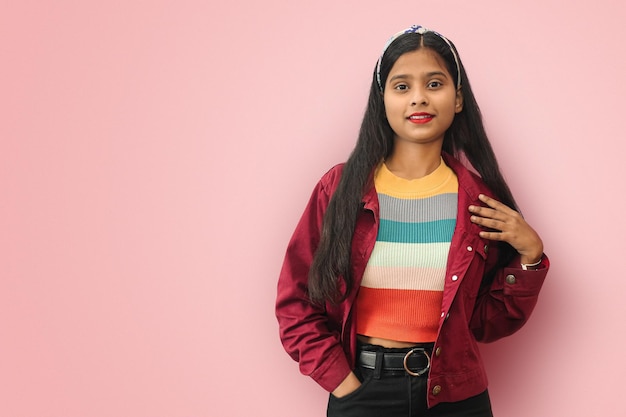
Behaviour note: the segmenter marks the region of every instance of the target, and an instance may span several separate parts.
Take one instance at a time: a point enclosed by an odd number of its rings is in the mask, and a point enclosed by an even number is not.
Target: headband
[[[380,76],[381,63],[384,55],[389,46],[399,37],[404,34],[415,33],[422,35],[428,32],[430,32],[436,35],[446,43],[452,52],[456,64],[457,72],[457,89],[461,87],[461,75],[459,59],[455,50],[451,43],[447,38],[435,31],[430,30],[420,25],[413,25],[410,27],[397,33],[389,39],[385,45],[376,65],[376,77],[379,88],[382,93],[383,88]]]

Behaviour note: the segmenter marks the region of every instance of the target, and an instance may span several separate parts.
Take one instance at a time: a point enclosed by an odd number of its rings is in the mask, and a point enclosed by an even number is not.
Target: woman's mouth
[[[430,122],[434,117],[434,115],[428,113],[424,113],[423,112],[419,113],[415,113],[411,114],[408,118],[409,121],[416,124],[422,124]]]

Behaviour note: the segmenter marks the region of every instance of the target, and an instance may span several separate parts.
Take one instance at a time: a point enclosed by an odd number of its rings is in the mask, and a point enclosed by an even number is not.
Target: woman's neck
[[[389,170],[395,175],[401,178],[410,179],[418,179],[430,174],[438,168],[441,162],[441,144],[433,144],[429,146],[421,144],[403,144],[397,141],[390,156],[385,159],[385,164]]]

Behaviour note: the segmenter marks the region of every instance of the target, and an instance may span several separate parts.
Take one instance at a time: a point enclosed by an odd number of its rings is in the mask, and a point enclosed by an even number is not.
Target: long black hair
[[[343,293],[339,292],[338,279],[345,280],[346,288],[350,288],[353,281],[351,263],[351,246],[356,223],[364,193],[371,186],[372,174],[377,165],[392,152],[394,141],[394,133],[386,118],[382,91],[392,67],[401,55],[423,48],[427,48],[437,53],[444,61],[448,71],[455,81],[459,77],[454,52],[458,59],[463,100],[463,109],[456,114],[451,125],[445,133],[442,150],[459,159],[464,156],[499,200],[509,207],[517,209],[517,205],[508,186],[501,173],[494,153],[486,134],[481,115],[464,68],[453,44],[447,42],[439,35],[433,32],[403,34],[396,38],[385,50],[380,63],[380,88],[375,69],[373,76],[369,97],[356,145],[344,167],[340,181],[325,213],[320,240],[309,274],[309,296],[314,303],[339,302],[346,297],[349,290]],[[516,252],[509,244],[503,244],[498,265],[506,264]]]

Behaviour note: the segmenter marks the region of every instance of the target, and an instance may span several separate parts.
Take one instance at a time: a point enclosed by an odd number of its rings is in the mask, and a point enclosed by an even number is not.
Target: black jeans
[[[427,387],[427,374],[418,377],[412,376],[404,371],[387,372],[383,371],[378,373],[374,370],[357,366],[354,372],[363,384],[357,390],[341,398],[337,398],[330,394],[327,412],[327,417],[489,417],[493,417],[488,391],[465,400],[453,403],[441,403],[430,409],[427,409],[426,399]]]

